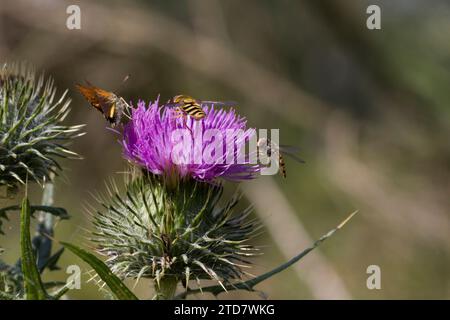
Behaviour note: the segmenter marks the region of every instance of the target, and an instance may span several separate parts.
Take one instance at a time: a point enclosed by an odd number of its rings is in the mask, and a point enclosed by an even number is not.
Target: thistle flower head
[[[79,135],[80,126],[68,126],[60,124],[68,114],[70,101],[64,93],[59,99],[55,99],[56,95],[56,90],[51,79],[44,80],[42,76],[37,81],[33,71],[26,65],[5,65],[0,70],[0,186],[6,186],[10,189],[14,189],[20,184],[24,184],[26,180],[40,183],[50,177],[50,173],[55,171],[61,167],[56,160],[57,157],[76,157],[77,155],[67,149],[67,143],[73,138]]]
[[[131,121],[124,127],[123,147],[125,157],[153,174],[193,178],[197,180],[210,182],[220,178],[231,180],[240,180],[253,178],[259,171],[259,166],[250,163],[248,157],[240,157],[239,154],[244,151],[246,142],[255,134],[255,130],[246,128],[246,119],[237,115],[234,110],[217,109],[212,106],[203,108],[206,115],[202,120],[196,120],[188,116],[180,117],[175,108],[165,106],[159,107],[157,100],[146,108],[145,103],[141,101],[136,108],[132,110]]]
[[[113,272],[124,278],[130,277],[138,279],[142,277],[152,278],[158,283],[168,278],[188,284],[190,280],[212,279],[221,283],[226,283],[233,279],[242,278],[244,268],[249,264],[247,258],[255,254],[255,248],[246,243],[255,231],[255,223],[247,220],[250,210],[233,213],[233,209],[238,202],[237,196],[223,206],[219,205],[223,186],[190,180],[178,185],[176,190],[168,191],[159,177],[148,176],[136,179],[128,184],[123,195],[114,187],[110,188],[108,197],[100,199],[103,209],[93,213],[94,226],[93,239],[99,253],[107,257],[106,261]]]

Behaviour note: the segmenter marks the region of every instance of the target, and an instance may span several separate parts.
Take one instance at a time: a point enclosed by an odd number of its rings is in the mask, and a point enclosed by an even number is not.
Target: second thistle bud
[[[0,68],[0,186],[6,186],[9,191],[14,190],[20,185],[28,181],[41,183],[49,179],[51,174],[60,168],[56,158],[61,157],[79,157],[67,148],[67,143],[73,138],[80,135],[79,131],[82,126],[67,126],[60,124],[70,111],[69,106],[70,100],[66,99],[65,94],[56,100],[56,89],[51,78],[44,82],[43,76],[36,80],[33,70],[27,65],[5,65]]]

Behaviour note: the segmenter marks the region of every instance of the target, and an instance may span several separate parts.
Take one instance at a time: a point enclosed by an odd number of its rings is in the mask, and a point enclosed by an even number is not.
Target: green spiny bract
[[[66,99],[66,92],[56,101],[56,89],[51,78],[44,81],[42,76],[36,81],[34,72],[26,65],[5,65],[0,69],[0,186],[7,186],[8,190],[14,190],[19,185],[29,181],[41,183],[50,177],[50,173],[62,168],[54,158],[59,157],[78,157],[76,154],[66,148],[68,141],[80,134],[81,125],[75,126],[60,125],[69,112],[70,99]]]
[[[123,278],[153,278],[157,286],[168,279],[175,280],[175,284],[181,281],[185,285],[189,284],[189,280],[196,280],[199,286],[201,279],[212,279],[222,284],[234,279],[241,279],[244,273],[242,268],[249,267],[248,257],[255,255],[256,249],[247,243],[258,227],[254,222],[247,219],[251,208],[234,214],[233,210],[240,197],[234,197],[222,207],[219,203],[223,191],[223,187],[182,179],[174,191],[169,189],[155,177],[141,177],[127,184],[123,196],[114,184],[109,188],[107,197],[97,199],[102,205],[103,209],[93,213],[93,221],[95,228],[93,238],[99,253],[107,257],[107,263],[113,272]]]

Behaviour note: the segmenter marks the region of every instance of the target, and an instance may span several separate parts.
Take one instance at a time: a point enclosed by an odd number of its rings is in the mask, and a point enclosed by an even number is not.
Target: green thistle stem
[[[172,276],[166,276],[168,277],[163,277],[155,287],[157,292],[157,294],[156,298],[159,300],[172,300],[175,295],[178,283],[179,282],[177,278]]]
[[[33,244],[37,247],[38,265],[41,268],[47,262],[51,255],[52,243],[51,237],[53,237],[54,216],[48,212],[40,211],[38,217],[38,223],[35,236],[33,239]],[[53,171],[50,175],[50,179],[46,182],[44,186],[44,190],[42,198],[42,205],[48,206],[52,206],[54,201],[54,186],[52,181],[54,177]]]

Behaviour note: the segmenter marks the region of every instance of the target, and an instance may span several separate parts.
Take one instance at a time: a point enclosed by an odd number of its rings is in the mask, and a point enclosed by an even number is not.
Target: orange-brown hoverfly
[[[121,121],[124,112],[130,108],[129,104],[121,97],[112,92],[101,89],[97,87],[86,81],[87,85],[85,86],[78,84],[77,83],[76,87],[89,103],[93,107],[102,113],[106,120],[113,126],[118,125]]]

